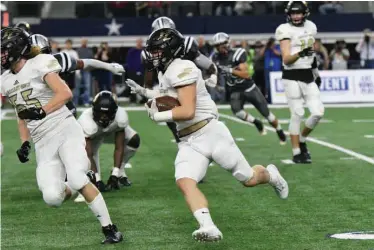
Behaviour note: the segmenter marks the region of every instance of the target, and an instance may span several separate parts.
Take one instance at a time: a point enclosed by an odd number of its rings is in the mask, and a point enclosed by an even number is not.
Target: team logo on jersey
[[[14,83],[14,85],[20,84],[19,83],[19,81],[17,79]]]
[[[188,75],[192,72],[193,68],[185,68],[182,73],[181,73],[176,76],[180,79],[183,78]]]

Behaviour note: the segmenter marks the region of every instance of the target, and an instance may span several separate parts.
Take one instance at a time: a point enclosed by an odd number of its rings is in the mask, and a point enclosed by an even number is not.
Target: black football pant
[[[266,118],[269,116],[270,112],[268,106],[268,104],[264,96],[261,92],[259,88],[256,86],[251,91],[247,92],[232,92],[230,96],[230,103],[232,112],[235,114],[240,111],[244,109],[244,105],[246,101],[252,104],[261,114],[263,116]]]

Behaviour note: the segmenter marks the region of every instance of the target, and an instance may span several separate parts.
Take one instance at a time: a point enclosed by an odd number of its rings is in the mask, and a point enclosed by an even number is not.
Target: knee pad
[[[311,115],[305,122],[305,126],[311,129],[314,129],[319,122],[323,116],[323,114],[315,115],[317,114],[311,114]]]
[[[140,136],[137,134],[136,134],[128,141],[127,146],[128,146],[134,149],[138,149],[140,145]]]
[[[53,207],[57,207],[61,206],[65,198],[65,190],[63,189],[59,190],[51,188],[47,188],[49,189],[43,190],[43,198],[46,204]]]
[[[240,119],[242,120],[246,120],[247,116],[247,112],[243,111],[245,110],[241,110],[237,112],[236,111],[235,116],[236,116]]]
[[[253,177],[254,173],[254,171],[253,170],[245,159],[241,159],[232,170],[232,175],[239,181],[243,183],[249,180]]]
[[[74,173],[68,173],[68,179],[67,177],[68,183],[68,184],[72,189],[80,191],[78,190],[80,190],[90,182],[86,174],[86,172],[82,171],[78,170],[80,171],[74,171]]]
[[[268,122],[270,123],[274,122],[276,118],[273,113],[270,112],[269,116],[267,118]]]
[[[300,127],[302,119],[302,117],[298,115],[292,113],[289,125],[289,131],[291,135],[296,135],[300,134]]]

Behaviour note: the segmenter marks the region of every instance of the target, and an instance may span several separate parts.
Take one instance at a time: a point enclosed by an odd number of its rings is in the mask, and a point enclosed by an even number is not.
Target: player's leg
[[[131,168],[132,165],[129,162],[131,158],[135,155],[140,146],[140,142],[141,142],[139,134],[133,129],[129,126],[128,125],[125,129],[125,150],[122,164],[121,164],[119,181],[121,185],[126,186],[131,186],[131,183],[125,171],[126,168]]]
[[[217,122],[211,132],[215,134],[215,139],[214,148],[212,152],[212,157],[214,161],[226,170],[232,173],[232,175],[246,187],[253,187],[262,184],[270,184],[281,199],[286,199],[288,196],[288,184],[280,174],[277,168],[272,164],[268,165],[266,168],[261,165],[256,165],[252,169],[235,142],[228,128],[221,122]]]
[[[105,240],[101,243],[117,243],[122,241],[122,234],[118,231],[116,226],[112,223],[106,204],[102,195],[96,187],[95,185],[90,182],[86,174],[90,167],[90,163],[85,148],[85,141],[83,132],[76,120],[68,118],[65,122],[69,123],[64,130],[64,139],[62,144],[59,148],[59,155],[65,167],[68,177],[68,181],[69,185],[72,189],[77,190],[83,195],[89,207],[93,213],[98,219],[102,227],[102,230],[105,236]]]
[[[245,102],[244,98],[244,94],[240,92],[232,92],[230,96],[230,105],[233,113],[240,119],[247,122],[253,123],[256,127],[259,132],[263,135],[267,133],[261,121],[255,118],[244,110],[244,102]]]
[[[197,183],[205,176],[209,163],[209,159],[200,153],[196,151],[186,142],[182,141],[179,145],[179,150],[175,162],[175,176],[177,185],[183,194],[186,202],[190,210],[201,227],[193,232],[193,236],[196,240],[207,241],[214,241],[222,239],[222,234],[212,220],[208,207],[208,202],[205,196],[198,188]]]
[[[324,115],[324,106],[321,100],[320,95],[320,91],[317,85],[313,82],[308,84],[302,83],[302,88],[305,99],[306,104],[310,112],[310,115],[305,122],[305,125],[301,133],[300,138],[300,148],[302,153],[305,154],[308,159],[311,160],[310,154],[307,148],[306,143],[306,139],[309,135],[312,132]]]
[[[168,122],[166,123],[168,127],[171,131],[175,139],[176,143],[179,143],[180,141],[180,140],[178,136],[176,125],[176,123],[172,122]]]
[[[262,116],[266,118],[271,126],[276,129],[277,134],[279,138],[281,144],[284,145],[286,141],[286,137],[284,133],[278,120],[273,113],[269,110],[267,101],[257,86],[249,92],[244,92],[245,99],[252,104],[253,104],[256,109],[260,112]]]
[[[301,89],[298,81],[286,80],[282,79],[285,88],[285,92],[287,99],[291,115],[290,119],[289,130],[292,148],[293,158],[294,163],[309,163],[305,155],[301,153],[299,137],[301,124],[305,111],[304,112],[303,102],[304,102]]]

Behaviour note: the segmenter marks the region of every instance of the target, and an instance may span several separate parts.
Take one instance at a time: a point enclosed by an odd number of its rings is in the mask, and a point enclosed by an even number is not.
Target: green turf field
[[[237,142],[251,165],[275,163],[289,183],[290,195],[288,200],[279,200],[271,187],[265,186],[249,189],[243,187],[226,172],[215,166],[209,168],[206,182],[200,186],[209,200],[213,219],[224,235],[223,242],[209,244],[193,242],[191,233],[197,228],[197,224],[185,205],[184,200],[175,186],[173,165],[177,147],[171,142],[172,136],[167,127],[158,125],[149,120],[145,112],[133,111],[129,113],[131,126],[138,131],[142,140],[140,151],[131,161],[133,168],[126,170],[133,183],[132,188],[104,194],[113,220],[124,233],[126,241],[115,246],[106,246],[105,249],[155,250],[200,249],[227,250],[231,249],[292,250],[349,250],[374,249],[374,240],[339,240],[325,237],[330,233],[374,230],[374,184],[374,165],[354,158],[346,154],[320,145],[308,143],[313,159],[313,165],[285,165],[282,160],[291,159],[290,145],[279,146],[275,133],[270,132],[265,136],[260,136],[255,128],[223,118],[235,138],[244,138]],[[99,244],[102,238],[99,224],[85,204],[77,204],[69,200],[59,209],[47,208],[36,185],[34,154],[28,164],[19,163],[15,153],[19,143],[15,120],[3,120],[1,134],[5,149],[2,159],[1,180],[1,209],[2,249],[26,250],[63,249],[104,249]],[[364,135],[374,135],[374,122],[354,123],[355,119],[374,119],[374,108],[328,108],[324,119],[331,123],[322,123],[312,136],[370,157],[374,157],[374,138],[365,138]],[[113,145],[104,144],[101,149],[101,165],[104,170],[103,179],[107,180],[112,163]],[[289,119],[288,109],[273,109],[274,113],[281,119]],[[221,112],[231,115],[228,109]]]

